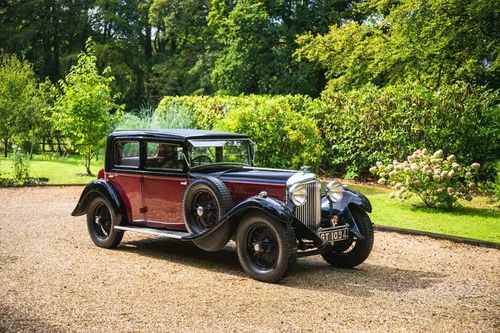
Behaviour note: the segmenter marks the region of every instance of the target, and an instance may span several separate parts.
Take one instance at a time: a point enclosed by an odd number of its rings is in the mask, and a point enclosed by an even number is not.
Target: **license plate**
[[[344,226],[340,227],[326,228],[319,231],[319,236],[322,240],[331,242],[335,242],[344,240],[348,239],[348,230],[347,226]]]

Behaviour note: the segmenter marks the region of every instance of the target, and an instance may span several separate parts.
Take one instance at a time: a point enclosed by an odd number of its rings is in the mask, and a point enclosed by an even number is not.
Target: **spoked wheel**
[[[238,257],[242,268],[251,276],[255,279],[266,282],[275,282],[281,279],[287,271],[296,262],[296,240],[294,232],[291,226],[282,224],[262,214],[255,214],[249,213],[240,223],[238,227],[236,240]]]
[[[357,209],[352,209],[351,213],[361,234],[365,239],[358,239],[352,236],[346,241],[334,244],[332,251],[321,255],[331,265],[335,267],[348,268],[352,268],[359,265],[365,261],[371,252],[373,246],[374,236],[372,223],[368,216],[364,211]]]
[[[112,230],[112,223],[111,214],[109,208],[104,204],[100,202],[96,206],[93,220],[94,226],[93,226],[98,237],[102,239],[106,239],[110,234]]]
[[[218,204],[217,199],[213,193],[209,190],[204,188],[200,188],[194,195],[193,201],[191,207],[191,213],[193,217],[194,215],[193,227],[200,230],[208,229],[215,225],[221,215],[220,208]]]
[[[92,200],[89,206],[87,213],[87,225],[89,234],[92,240],[97,246],[107,248],[116,248],[123,238],[123,231],[118,231],[114,229],[114,225],[119,225],[121,221],[121,216],[115,212],[111,205],[103,197],[97,197]]]
[[[266,224],[256,224],[248,231],[246,242],[247,247],[246,250],[250,259],[254,265],[264,272],[274,268],[277,262],[279,253],[279,243],[276,234]]]
[[[208,177],[199,178],[193,181],[186,190],[183,201],[184,215],[184,219],[187,229],[193,234],[200,234],[205,232],[214,226],[229,210],[232,206],[231,194],[222,181],[217,178],[206,176]]]

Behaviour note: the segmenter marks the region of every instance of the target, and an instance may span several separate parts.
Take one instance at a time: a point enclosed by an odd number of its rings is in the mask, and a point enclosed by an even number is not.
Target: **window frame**
[[[149,138],[143,138],[143,146],[144,144],[143,150],[144,156],[143,167],[142,169],[147,173],[172,173],[176,174],[183,173],[186,167],[184,158],[182,161],[182,166],[179,168],[175,168],[153,167],[147,167],[148,151],[148,143],[153,143],[169,145],[174,146],[181,149],[181,153],[185,155],[184,148],[184,144],[177,142],[173,142],[159,139]]]

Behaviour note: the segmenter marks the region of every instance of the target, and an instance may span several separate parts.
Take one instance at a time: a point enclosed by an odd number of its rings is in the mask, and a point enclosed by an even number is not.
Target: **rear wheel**
[[[236,238],[238,258],[243,269],[254,279],[265,282],[276,282],[284,276],[288,269],[295,264],[296,258],[296,240],[294,232],[291,226],[282,224],[262,214],[248,214],[240,223],[237,230]]]
[[[95,245],[105,248],[116,248],[122,240],[124,232],[113,229],[115,225],[120,225],[121,221],[121,216],[112,207],[107,200],[100,196],[98,196],[92,200],[87,211],[87,225],[89,234]]]
[[[361,234],[365,238],[362,240],[351,237],[346,241],[334,244],[332,251],[321,255],[331,265],[335,267],[348,268],[352,268],[359,265],[365,261],[369,255],[372,249],[374,239],[373,226],[367,214],[363,211],[354,207],[350,211]]]

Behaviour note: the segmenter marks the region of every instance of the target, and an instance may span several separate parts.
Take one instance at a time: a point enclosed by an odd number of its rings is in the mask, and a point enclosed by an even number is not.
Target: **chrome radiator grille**
[[[309,228],[314,231],[316,230],[319,225],[321,217],[321,197],[320,193],[321,189],[321,183],[317,181],[306,183],[303,185],[305,185],[307,192],[307,199],[304,205],[295,208],[295,217],[303,223]]]

